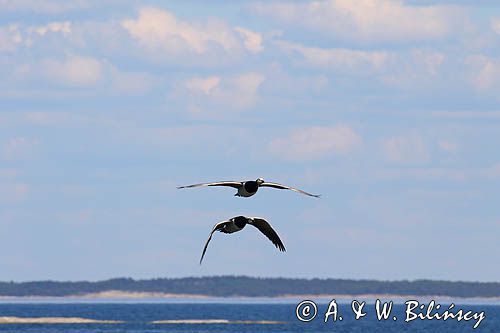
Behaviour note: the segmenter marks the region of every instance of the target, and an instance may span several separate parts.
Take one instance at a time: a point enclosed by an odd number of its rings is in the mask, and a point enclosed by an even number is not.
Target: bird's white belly
[[[227,225],[226,224],[225,231],[228,233],[232,233],[242,230],[242,228],[238,227],[236,224],[232,223]]]
[[[249,197],[255,194],[257,192],[250,193],[245,190],[243,186],[239,188],[238,191],[237,195],[243,197]]]

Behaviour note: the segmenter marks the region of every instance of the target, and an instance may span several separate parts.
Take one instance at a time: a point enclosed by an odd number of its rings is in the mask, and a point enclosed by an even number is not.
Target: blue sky
[[[214,1],[210,6],[193,1],[5,1],[0,1],[0,245],[0,280],[94,280],[120,276],[139,278],[240,274],[263,276],[404,279],[420,278],[482,281],[499,281],[500,186],[500,6],[497,1],[397,1],[379,0],[343,1]],[[240,214],[267,218],[280,235],[288,251],[280,254],[258,231],[251,228],[230,236],[216,233],[201,267],[197,263],[207,236],[214,223]],[[178,190],[174,187],[203,181],[254,179],[260,177],[324,195],[318,200],[291,192],[265,189],[249,199],[235,198],[233,189],[213,188]]]

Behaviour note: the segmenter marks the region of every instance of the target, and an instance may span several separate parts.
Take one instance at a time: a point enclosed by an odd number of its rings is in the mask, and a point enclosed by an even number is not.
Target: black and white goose
[[[247,181],[223,181],[207,183],[203,183],[184,186],[177,187],[178,189],[198,187],[207,186],[224,186],[236,188],[237,192],[234,196],[245,197],[249,197],[254,195],[258,191],[259,187],[271,187],[273,188],[290,190],[310,196],[318,198],[321,196],[319,195],[311,194],[302,190],[280,184],[271,182],[265,182],[263,178],[259,178],[254,181],[253,180]]]
[[[208,238],[204,247],[200,261],[200,265],[201,264],[209,243],[212,239],[212,235],[217,231],[229,234],[240,231],[248,224],[252,225],[261,231],[280,251],[285,252],[285,248],[277,233],[275,231],[267,221],[261,218],[257,217],[253,217],[237,216],[225,221],[220,222],[215,225],[210,234]]]

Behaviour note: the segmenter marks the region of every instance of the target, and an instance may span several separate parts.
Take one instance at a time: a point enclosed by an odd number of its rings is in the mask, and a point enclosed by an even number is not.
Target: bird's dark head
[[[256,183],[257,181],[258,185],[260,185],[265,182],[263,178],[259,177],[258,179],[257,177]]]

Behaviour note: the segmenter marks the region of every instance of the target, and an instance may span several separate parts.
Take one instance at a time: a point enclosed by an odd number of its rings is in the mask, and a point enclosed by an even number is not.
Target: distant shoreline
[[[334,299],[340,303],[349,303],[353,300],[361,300],[369,302],[373,302],[377,299],[399,303],[403,303],[408,300],[435,300],[444,303],[449,302],[475,304],[487,304],[500,305],[500,297],[458,297],[434,295],[410,295],[388,294],[361,294],[357,295],[341,294],[290,294],[278,296],[217,296],[198,294],[184,294],[153,292],[132,292],[113,290],[78,295],[56,296],[6,296],[0,295],[0,303],[8,303],[9,301],[20,302],[46,302],[56,303],[60,302],[64,303],[73,302],[90,302],[94,301],[99,302],[103,301],[108,302],[187,302],[208,303],[212,302],[227,303],[235,302],[240,303],[294,303],[303,300],[312,300],[318,303],[327,303]]]
[[[327,301],[334,298],[343,300],[389,298],[405,301],[409,299],[425,299],[462,300],[497,302],[500,298],[500,282],[472,282],[428,280],[397,281],[330,279],[263,278],[243,276],[215,276],[211,277],[162,278],[137,280],[130,278],[118,278],[100,281],[56,281],[0,282],[0,301],[9,299],[20,300],[44,299],[49,300],[69,300],[96,301],[105,300],[143,301],[149,299],[161,301],[179,301],[188,300],[200,302],[217,301],[215,302],[241,301],[255,302],[259,300],[267,302],[289,302],[302,299],[313,298]]]

